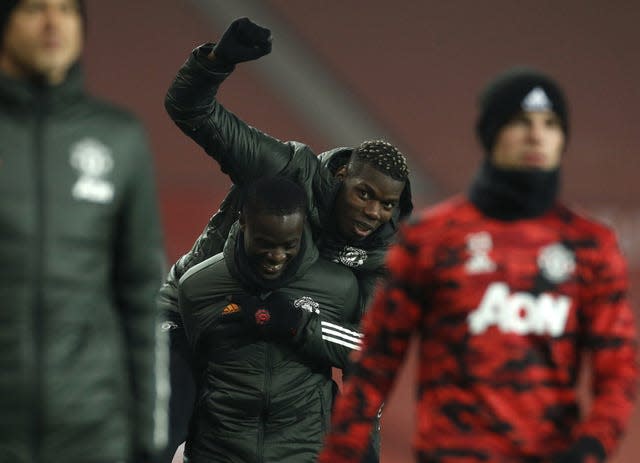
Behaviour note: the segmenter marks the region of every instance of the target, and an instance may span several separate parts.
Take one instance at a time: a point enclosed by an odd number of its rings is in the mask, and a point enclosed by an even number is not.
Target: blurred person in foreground
[[[232,22],[216,44],[210,43],[197,47],[179,71],[166,96],[165,106],[172,119],[183,132],[195,141],[214,159],[233,182],[233,187],[190,251],[174,264],[160,292],[160,308],[168,314],[171,340],[172,414],[172,441],[175,445],[183,440],[186,427],[185,412],[189,412],[192,402],[193,382],[189,376],[190,355],[179,316],[177,300],[177,282],[190,267],[221,251],[230,228],[238,216],[238,188],[249,184],[262,176],[277,175],[289,178],[304,186],[308,199],[308,216],[315,242],[324,258],[350,268],[358,279],[361,309],[365,307],[377,278],[383,274],[384,253],[395,237],[400,222],[410,214],[412,207],[406,159],[395,146],[380,140],[368,140],[355,147],[341,147],[316,155],[308,145],[295,141],[283,142],[247,124],[225,108],[217,99],[218,89],[240,63],[258,59],[271,52],[271,32],[244,17]],[[377,434],[371,449],[371,461],[378,461]],[[357,331],[358,319],[353,327]]]
[[[0,461],[16,463],[60,462],[69,463],[148,462],[156,439],[163,437],[154,426],[155,399],[156,311],[154,301],[163,273],[163,254],[151,158],[142,126],[129,113],[85,94],[79,61],[84,44],[85,2],[73,0],[2,0],[0,7],[0,279],[0,359],[3,374],[0,383]]]
[[[612,230],[558,202],[561,165],[568,137],[568,115],[565,97],[556,82],[536,70],[515,67],[490,82],[481,96],[477,132],[487,155],[466,196],[458,196],[426,210],[414,222],[400,230],[398,243],[387,254],[389,277],[376,296],[363,322],[364,342],[342,396],[337,400],[332,429],[319,460],[323,463],[355,462],[365,446],[369,427],[380,403],[387,397],[413,334],[419,335],[417,428],[413,443],[417,461],[424,463],[492,462],[497,463],[580,463],[603,462],[611,455],[623,435],[632,409],[637,383],[636,332],[627,294],[628,282],[626,266]],[[591,360],[592,403],[587,414],[579,409],[577,383],[585,353]]]
[[[224,251],[191,268],[181,279],[179,285],[179,305],[185,328],[194,356],[194,375],[198,380],[197,401],[191,418],[185,452],[185,461],[192,463],[310,462],[315,460],[329,426],[335,385],[332,379],[331,366],[343,367],[348,360],[349,353],[360,348],[360,334],[346,329],[344,323],[359,319],[357,279],[347,267],[320,258],[305,226],[307,214],[306,192],[297,182],[281,177],[264,177],[245,189],[239,221],[232,227]]]

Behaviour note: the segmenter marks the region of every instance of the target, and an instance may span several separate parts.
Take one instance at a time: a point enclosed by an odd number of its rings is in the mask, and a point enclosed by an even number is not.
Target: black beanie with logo
[[[550,110],[554,112],[560,120],[565,136],[568,136],[569,128],[567,103],[563,92],[556,82],[548,76],[534,69],[523,67],[517,67],[508,70],[498,76],[487,85],[480,95],[479,102],[479,114],[476,125],[476,132],[487,154],[491,152],[496,136],[500,129],[519,113],[523,111]]]
[[[9,18],[15,8],[17,7],[21,0],[0,0],[0,45],[4,38],[5,30],[8,23]],[[86,26],[86,10],[84,0],[76,0],[84,23]]]

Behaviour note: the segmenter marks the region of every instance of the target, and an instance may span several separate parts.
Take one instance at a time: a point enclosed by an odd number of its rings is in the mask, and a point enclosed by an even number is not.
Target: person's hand
[[[254,23],[247,18],[243,17],[235,20],[231,23],[213,50],[214,58],[227,64],[234,65],[238,63],[257,59],[271,52],[271,31]]]
[[[276,338],[286,339],[294,337],[297,334],[302,317],[302,310],[294,306],[292,302],[285,294],[278,292],[274,292],[264,301],[271,314],[272,322],[267,328],[267,335]]]

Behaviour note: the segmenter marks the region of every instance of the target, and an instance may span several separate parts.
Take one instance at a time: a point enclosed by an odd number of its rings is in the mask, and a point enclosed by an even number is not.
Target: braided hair
[[[383,140],[368,140],[363,142],[353,150],[350,160],[350,169],[357,173],[364,164],[369,165],[386,175],[398,181],[405,181],[408,179],[409,171],[405,156],[392,144]]]

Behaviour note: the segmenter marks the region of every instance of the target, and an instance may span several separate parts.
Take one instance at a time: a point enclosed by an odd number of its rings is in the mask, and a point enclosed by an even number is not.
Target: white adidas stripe
[[[363,334],[330,322],[321,321],[322,337],[323,340],[342,345],[355,350],[361,350],[362,338]]]
[[[327,321],[321,320],[321,325],[323,326],[323,330],[324,330],[324,326],[327,326],[343,332],[356,337],[363,337],[362,333],[356,331],[350,330],[340,325],[335,324]]]
[[[332,337],[323,335],[322,338],[323,340],[331,342],[342,345],[354,350],[361,350],[361,345],[357,344],[355,344],[345,341],[345,340]]]
[[[361,344],[362,340],[358,337],[352,336],[336,330],[332,329],[328,329],[323,327],[322,330],[322,334],[325,335],[331,335],[345,340],[356,344]]]

